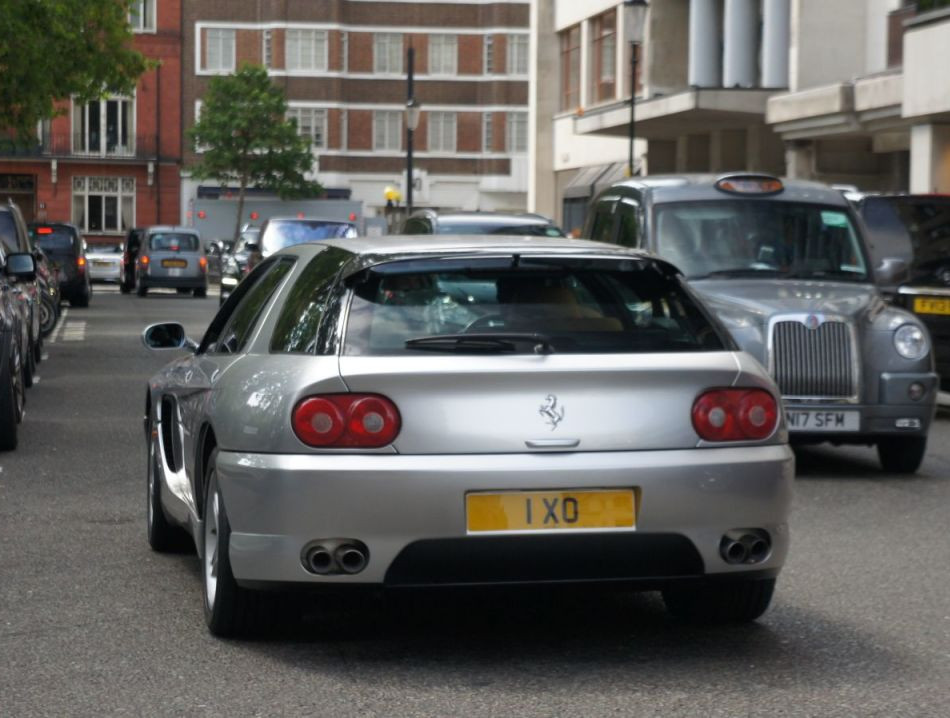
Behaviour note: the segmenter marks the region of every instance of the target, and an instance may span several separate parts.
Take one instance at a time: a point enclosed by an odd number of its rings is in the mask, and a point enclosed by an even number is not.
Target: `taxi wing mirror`
[[[909,276],[909,266],[905,259],[894,257],[885,257],[874,270],[876,283],[883,286],[893,286],[898,285],[908,280]]]

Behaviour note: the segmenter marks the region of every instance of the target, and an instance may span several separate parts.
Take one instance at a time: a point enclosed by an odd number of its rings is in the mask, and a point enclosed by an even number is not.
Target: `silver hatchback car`
[[[197,344],[175,322],[150,326],[142,335],[148,348],[190,350],[149,380],[144,427],[148,453],[148,538],[154,550],[170,549],[189,533],[202,557],[205,619],[216,635],[242,634],[261,618],[258,590],[269,587],[428,586],[610,581],[660,591],[673,614],[704,620],[754,620],[767,608],[790,542],[787,524],[794,468],[776,386],[758,362],[739,350],[669,263],[642,253],[590,242],[544,238],[389,237],[382,239],[335,239],[292,247],[263,260],[234,291]]]
[[[175,288],[181,293],[193,292],[195,297],[205,297],[207,292],[207,260],[198,231],[187,227],[154,226],[146,229],[142,245],[137,259],[136,276],[136,289],[138,296],[145,296],[150,288]]]

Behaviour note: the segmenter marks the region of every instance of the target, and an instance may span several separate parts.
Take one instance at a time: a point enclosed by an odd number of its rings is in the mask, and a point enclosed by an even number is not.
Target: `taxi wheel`
[[[202,536],[202,570],[205,620],[211,633],[219,637],[236,637],[246,635],[262,627],[263,609],[263,598],[259,592],[242,588],[235,581],[230,564],[229,553],[231,530],[217,478],[215,450],[209,458],[207,464]]]
[[[137,287],[136,292],[137,296],[141,297],[145,297],[148,291],[148,287],[142,283],[139,283]]]
[[[916,472],[923,460],[926,450],[926,436],[898,436],[879,439],[877,443],[877,450],[880,462],[884,470],[889,473],[908,474]]]
[[[207,293],[206,289],[202,288],[196,288],[198,289],[194,289],[194,297],[199,298],[205,298]]]
[[[666,589],[662,593],[667,610],[675,617],[692,622],[708,624],[740,623],[753,621],[762,615],[768,608],[774,592],[776,580],[772,579],[737,579],[697,586],[685,586]]]

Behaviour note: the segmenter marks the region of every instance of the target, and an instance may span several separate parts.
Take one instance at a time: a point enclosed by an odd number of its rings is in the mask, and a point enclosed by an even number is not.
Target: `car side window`
[[[270,265],[260,278],[238,302],[230,318],[222,331],[215,347],[216,353],[237,353],[243,350],[265,306],[295,262],[294,257],[282,257]]]
[[[623,246],[636,248],[640,246],[640,229],[639,225],[640,217],[639,204],[634,198],[623,197],[616,206],[616,214],[618,221],[618,233],[616,239],[617,243]]]
[[[308,353],[330,353],[321,343],[321,322],[325,316],[335,316],[334,308],[341,296],[334,292],[335,281],[341,269],[352,256],[351,252],[335,247],[330,247],[315,256],[302,272],[289,292],[276,324],[270,346],[271,352]]]
[[[614,196],[599,201],[596,206],[594,218],[589,238],[596,241],[607,242],[613,242],[613,230],[614,224],[613,219],[614,213],[618,198]]]

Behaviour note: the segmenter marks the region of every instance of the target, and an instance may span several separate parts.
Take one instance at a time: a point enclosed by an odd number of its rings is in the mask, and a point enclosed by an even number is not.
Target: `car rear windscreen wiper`
[[[448,334],[425,336],[407,340],[405,344],[406,349],[446,352],[471,353],[517,353],[519,345],[530,344],[535,354],[550,354],[555,352],[550,338],[540,333],[496,332],[486,333]]]

